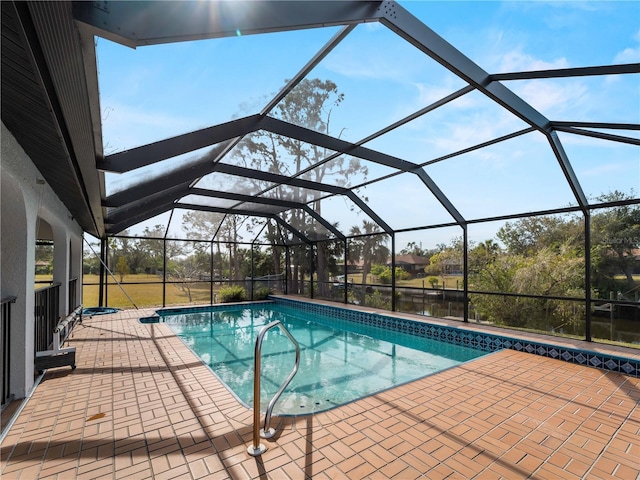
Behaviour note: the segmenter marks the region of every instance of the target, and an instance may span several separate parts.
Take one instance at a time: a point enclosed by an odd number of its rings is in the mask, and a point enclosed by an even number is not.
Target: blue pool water
[[[487,353],[470,348],[328,317],[316,313],[304,312],[287,305],[265,304],[230,306],[226,309],[199,310],[183,313],[160,312],[162,319],[216,374],[241,401],[251,407],[253,403],[253,374],[256,337],[263,326],[275,320],[280,320],[300,345],[301,355],[299,371],[280,398],[274,409],[274,414],[301,414],[325,410],[425,376],[481,356]],[[292,369],[295,361],[295,348],[289,340],[277,327],[267,333],[262,345],[261,409],[263,410]]]

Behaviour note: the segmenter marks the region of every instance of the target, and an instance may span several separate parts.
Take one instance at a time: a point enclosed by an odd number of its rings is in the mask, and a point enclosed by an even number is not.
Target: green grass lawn
[[[109,277],[107,302],[109,307],[124,308],[143,307],[162,306],[163,293],[162,278],[156,275],[138,274],[130,274],[123,277],[122,282],[119,286],[112,277]],[[177,285],[167,282],[165,305],[206,304],[211,303],[210,294],[210,287],[208,282],[196,283],[191,286],[191,301],[186,293]],[[96,275],[85,275],[83,281],[83,305],[87,307],[98,306],[99,292],[98,282],[100,278]],[[222,285],[214,285],[214,295],[218,292]],[[120,282],[120,276],[116,276],[118,282]]]

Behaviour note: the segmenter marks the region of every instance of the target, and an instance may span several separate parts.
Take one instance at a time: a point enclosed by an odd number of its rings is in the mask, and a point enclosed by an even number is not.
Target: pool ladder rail
[[[254,397],[253,440],[253,444],[247,448],[247,452],[253,456],[259,456],[267,450],[267,447],[260,443],[260,437],[265,438],[269,438],[273,437],[275,433],[275,429],[269,427],[272,411],[277,401],[285,389],[298,371],[300,360],[300,348],[298,343],[292,335],[280,321],[276,320],[264,326],[260,331],[256,340],[254,360]],[[293,369],[269,403],[266,410],[265,415],[264,427],[260,430],[260,392],[261,370],[261,350],[264,337],[268,331],[277,326],[278,326],[294,345],[296,350],[295,364]]]

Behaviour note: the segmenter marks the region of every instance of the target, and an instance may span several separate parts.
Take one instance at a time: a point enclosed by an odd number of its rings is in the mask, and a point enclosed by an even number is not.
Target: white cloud
[[[422,105],[429,105],[440,100],[463,87],[467,84],[451,74],[442,78],[441,84],[425,83],[413,83],[418,92],[417,104]],[[472,95],[467,94],[456,99],[451,105],[457,108],[472,108],[477,103]]]
[[[597,177],[614,173],[625,173],[628,169],[628,165],[619,163],[607,163],[589,169],[585,169],[580,172],[580,177],[584,176]]]
[[[531,71],[552,69],[569,68],[569,61],[564,57],[556,59],[552,61],[547,61],[536,58],[519,50],[512,50],[507,52],[499,57],[498,66],[498,72]]]
[[[638,44],[638,45],[632,47],[628,47],[624,49],[617,54],[614,59],[614,63],[635,63],[640,62],[640,29],[633,37]]]
[[[545,80],[531,80],[518,85],[514,86],[514,91],[522,97],[529,104],[544,115],[552,119],[560,120],[565,112],[570,112],[575,118],[576,106],[583,105],[588,105],[588,88],[578,80],[566,82],[556,82]]]
[[[497,138],[503,135],[519,130],[524,126],[521,121],[505,110],[497,108],[485,108],[474,112],[462,113],[459,115],[454,115],[447,119],[446,124],[443,125],[446,132],[433,138],[433,143],[441,153],[450,153]]]
[[[614,63],[634,63],[640,61],[640,47],[636,48],[627,48],[621,52],[616,55],[614,59]]]
[[[399,62],[396,62],[387,55],[376,55],[375,52],[367,51],[361,51],[356,55],[346,55],[330,57],[325,60],[324,67],[331,71],[343,76],[353,78],[387,79],[396,81],[399,78],[403,78],[406,74],[405,70],[406,66]]]

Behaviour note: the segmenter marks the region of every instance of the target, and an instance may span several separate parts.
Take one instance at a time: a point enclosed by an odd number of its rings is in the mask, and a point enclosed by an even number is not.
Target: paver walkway
[[[153,312],[132,310],[87,319],[75,329],[70,344],[77,347],[78,369],[62,368],[48,371],[4,440],[1,449],[1,479],[201,479],[305,479],[384,479],[474,479],[637,479],[640,471],[640,379],[514,351],[494,353],[463,365],[335,409],[310,416],[274,418],[272,424],[278,426],[278,434],[271,440],[262,440],[269,448],[261,457],[253,458],[245,452],[252,439],[252,411],[239,404],[220,382],[164,324],[140,324],[137,319]]]

